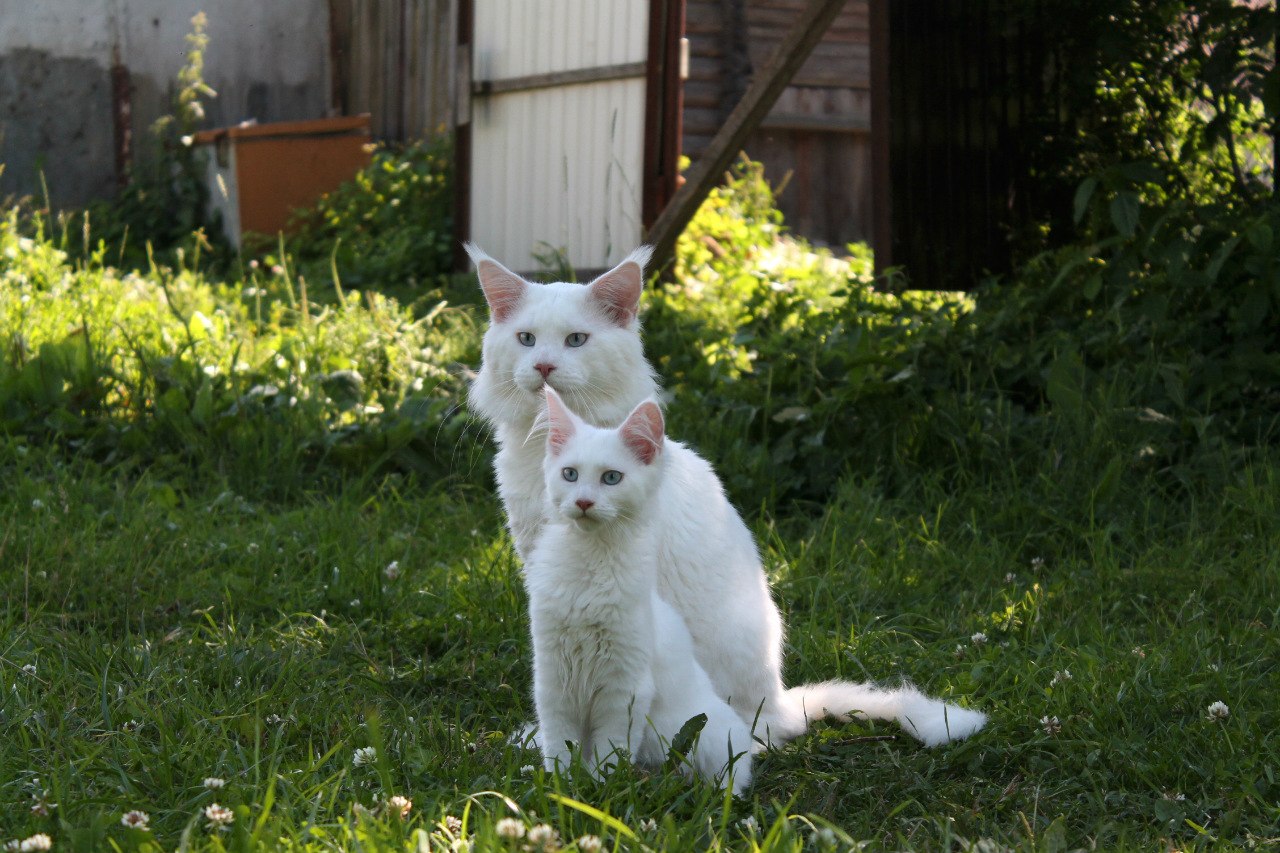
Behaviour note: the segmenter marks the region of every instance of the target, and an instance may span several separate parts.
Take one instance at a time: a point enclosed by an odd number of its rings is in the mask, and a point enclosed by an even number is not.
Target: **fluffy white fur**
[[[750,751],[754,749],[748,725],[718,695],[694,656],[693,641],[679,615],[660,598],[657,589],[659,541],[654,525],[654,507],[666,469],[661,411],[653,401],[640,404],[615,431],[591,427],[568,411],[553,390],[547,389],[549,423],[544,471],[550,518],[543,526],[526,569],[534,653],[534,690],[545,765],[550,769],[569,767],[571,745],[577,745],[589,766],[601,770],[618,751],[626,751],[646,763],[661,763],[668,745],[688,720],[705,713],[708,721],[687,757],[686,770],[730,784],[737,794],[750,783]]]
[[[677,442],[668,442],[664,472],[653,514],[659,595],[677,611],[692,637],[696,658],[718,693],[765,740],[774,744],[800,735],[815,718],[860,716],[897,721],[913,736],[930,746],[965,737],[984,726],[985,715],[924,696],[913,687],[886,688],[847,682],[828,682],[785,689],[781,680],[783,629],[752,535],[725,496],[720,481],[705,460]],[[499,449],[495,462],[498,485],[518,553],[527,566],[536,553],[535,539],[547,521],[542,442],[535,429],[546,385],[559,392],[570,407],[592,425],[611,428],[658,389],[653,372],[644,357],[637,313],[648,249],[642,248],[590,284],[528,283],[473,246],[468,246],[492,315],[484,337],[481,369],[471,389],[470,405],[494,427]]]

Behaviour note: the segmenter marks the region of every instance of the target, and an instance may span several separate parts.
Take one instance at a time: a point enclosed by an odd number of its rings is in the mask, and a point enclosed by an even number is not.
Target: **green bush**
[[[673,432],[704,448],[740,499],[824,498],[846,470],[874,471],[917,429],[924,413],[912,391],[917,361],[929,340],[944,340],[968,302],[956,293],[883,293],[872,276],[871,256],[865,246],[851,246],[852,257],[841,259],[784,236],[772,192],[759,164],[743,160],[735,168],[728,183],[712,193],[678,243],[675,282],[647,293],[646,346],[672,397]]]
[[[108,463],[174,465],[215,470],[268,492],[285,491],[343,472],[374,473],[392,467],[433,477],[469,476],[477,466],[465,463],[475,446],[456,405],[463,381],[456,365],[476,362],[479,342],[470,314],[441,302],[419,319],[387,296],[339,291],[333,305],[317,306],[285,266],[229,284],[210,283],[197,270],[154,266],[147,275],[120,272],[103,264],[102,251],[77,267],[41,231],[25,237],[13,211],[0,226],[0,430],[22,443],[53,442]]]
[[[287,245],[314,280],[337,275],[344,286],[395,294],[412,299],[420,295],[424,287],[434,287],[451,272],[453,259],[451,143],[448,137],[442,136],[435,140],[410,144],[401,148],[380,147],[374,152],[371,164],[337,189],[325,195],[314,207],[296,214],[293,224],[298,230]]]

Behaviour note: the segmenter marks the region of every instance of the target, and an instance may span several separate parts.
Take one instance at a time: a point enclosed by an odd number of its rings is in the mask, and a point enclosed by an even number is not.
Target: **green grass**
[[[488,476],[487,441],[461,405],[468,366],[476,365],[482,310],[469,280],[403,286],[400,299],[247,264],[243,278],[219,282],[197,263],[124,274],[84,237],[83,252],[14,212],[0,221],[0,845],[47,833],[57,850],[360,850],[531,849],[544,843],[498,837],[499,820],[552,828],[563,847],[591,834],[612,850],[889,850],[1245,849],[1280,845],[1280,459],[1273,447],[1244,447],[1136,404],[1133,389],[1065,357],[1048,371],[1045,399],[1008,393],[977,364],[930,364],[961,333],[982,339],[982,300],[961,329],[946,298],[878,294],[862,257],[842,267],[775,240],[777,221],[762,177],[749,175],[713,197],[681,247],[681,285],[648,295],[648,344],[675,394],[669,422],[716,464],[757,533],[787,625],[787,680],[909,678],[930,693],[991,712],[990,727],[967,742],[928,751],[886,724],[817,725],[809,736],[759,757],[750,796],[738,801],[672,771],[623,768],[603,783],[547,775],[512,739],[533,716],[524,592]],[[147,831],[123,827],[121,816],[136,808],[151,816]],[[228,827],[212,827],[205,812],[215,803],[231,810]],[[386,804],[393,795],[413,800],[406,818]],[[1131,372],[1157,370],[1157,352]]]
[[[0,836],[8,840],[46,831],[60,849],[223,849],[444,849],[446,816],[467,820],[463,831],[480,848],[502,847],[493,826],[503,816],[551,824],[565,842],[592,833],[629,849],[799,849],[826,841],[815,829],[831,828],[838,847],[868,841],[872,849],[934,849],[987,839],[1022,850],[1238,845],[1279,837],[1277,629],[1280,478],[1272,464],[1241,470],[1226,489],[1175,500],[1137,482],[1103,518],[1074,513],[1049,481],[990,477],[949,492],[926,481],[912,498],[885,499],[874,485],[849,482],[820,517],[756,521],[790,631],[788,679],[909,677],[931,692],[991,711],[991,726],[967,743],[925,750],[888,725],[829,726],[761,758],[749,800],[735,802],[669,772],[622,771],[603,784],[547,776],[509,740],[531,716],[528,639],[518,574],[494,499],[484,489],[438,489],[398,476],[272,504],[233,494],[218,484],[123,478],[97,465],[10,443],[0,510],[4,604],[0,614]],[[211,832],[201,810],[215,801],[235,810],[231,830]],[[378,804],[396,793],[415,803],[407,820],[389,817]],[[151,814],[150,833],[125,830],[119,818],[135,807]],[[57,806],[44,818],[28,811],[43,790]],[[378,761],[355,767],[356,749],[376,746]],[[1207,719],[1215,700],[1231,708],[1225,721]],[[206,776],[227,781],[220,791],[203,787]]]

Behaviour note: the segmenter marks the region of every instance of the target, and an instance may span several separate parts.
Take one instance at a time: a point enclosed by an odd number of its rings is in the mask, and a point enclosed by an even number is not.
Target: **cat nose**
[[[586,499],[578,499],[574,502],[584,513],[594,505],[593,501]]]
[[[535,369],[540,373],[544,380],[548,378],[549,374],[557,368],[553,365],[545,363],[539,363],[535,365]]]

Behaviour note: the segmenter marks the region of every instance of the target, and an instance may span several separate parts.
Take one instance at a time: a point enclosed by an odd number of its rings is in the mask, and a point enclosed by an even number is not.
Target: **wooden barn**
[[[790,229],[810,240],[837,248],[854,241],[872,240],[870,25],[868,0],[848,0],[743,148],[752,158],[761,162],[774,185],[787,179],[778,201]],[[765,66],[807,3],[803,0],[686,0],[686,29],[690,58],[684,93],[682,150],[689,158],[698,159],[746,90],[754,73]]]

